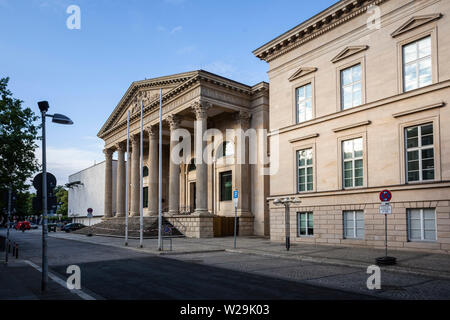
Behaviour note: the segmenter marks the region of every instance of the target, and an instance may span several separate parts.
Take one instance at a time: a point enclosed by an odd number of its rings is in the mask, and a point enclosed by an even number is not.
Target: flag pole
[[[130,118],[130,111],[128,111],[127,118],[127,141],[126,152],[127,156],[126,169],[126,182],[125,203],[125,246],[128,246],[128,227],[129,205],[129,198],[128,200],[129,194],[129,165],[130,161],[129,152],[129,148],[130,128],[130,124],[129,126]]]
[[[141,98],[141,104],[140,125],[140,244],[140,248],[143,248],[143,101]]]
[[[158,187],[158,250],[161,251],[162,249],[162,193],[162,89],[160,89],[160,99],[159,122],[159,164]]]

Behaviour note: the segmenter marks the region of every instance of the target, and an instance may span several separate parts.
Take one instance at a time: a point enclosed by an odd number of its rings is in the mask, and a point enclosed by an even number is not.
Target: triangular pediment
[[[309,74],[313,73],[317,71],[317,68],[313,67],[300,67],[289,79],[289,81],[292,81],[300,78],[308,74]]]
[[[443,15],[439,13],[440,14],[435,14],[418,16],[412,17],[399,28],[390,35],[393,37],[395,37],[399,35],[407,32],[418,27],[433,21],[440,19]]]
[[[335,63],[346,58],[358,53],[366,50],[370,47],[366,45],[362,45],[360,46],[349,46],[347,47],[343,50],[336,56],[331,60],[334,64]]]

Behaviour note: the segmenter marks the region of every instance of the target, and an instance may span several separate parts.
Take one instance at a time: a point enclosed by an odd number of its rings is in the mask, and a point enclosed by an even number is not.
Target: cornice
[[[390,0],[341,0],[341,1],[285,33],[259,48],[253,51],[254,55],[262,60],[269,62],[282,55],[316,38],[358,16],[366,12],[372,5],[379,5]]]

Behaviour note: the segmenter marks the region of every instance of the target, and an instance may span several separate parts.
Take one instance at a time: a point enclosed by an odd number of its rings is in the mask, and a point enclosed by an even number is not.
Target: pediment
[[[317,71],[317,68],[313,67],[300,67],[289,79],[289,81],[292,81],[300,78],[308,74],[309,74],[313,73]]]
[[[424,15],[412,17],[399,28],[390,35],[393,37],[395,37],[423,25],[436,20],[440,19],[443,15],[439,13],[439,14]]]
[[[334,63],[335,63],[346,58],[351,56],[357,53],[367,50],[370,47],[366,45],[361,45],[363,46],[349,46],[347,47],[343,50],[336,56],[330,61]]]

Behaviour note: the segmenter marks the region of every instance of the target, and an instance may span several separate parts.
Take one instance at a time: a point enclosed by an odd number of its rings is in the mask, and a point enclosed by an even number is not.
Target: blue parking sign
[[[237,190],[236,189],[233,193],[233,197],[234,199],[238,199],[239,197],[239,191]]]

